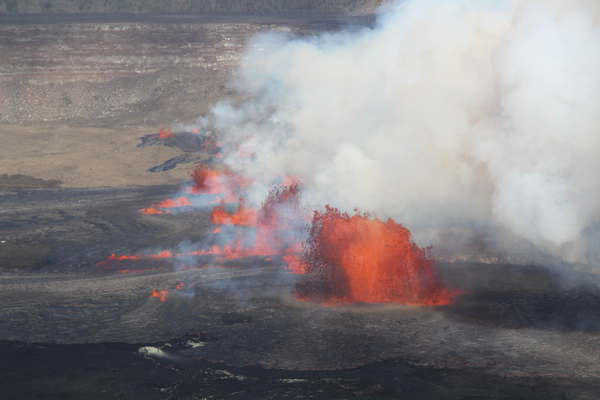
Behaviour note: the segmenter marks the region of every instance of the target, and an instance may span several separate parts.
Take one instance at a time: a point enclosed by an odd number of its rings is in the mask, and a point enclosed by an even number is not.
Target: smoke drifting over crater
[[[274,33],[260,35],[251,42],[231,86],[248,97],[241,104],[220,103],[198,121],[198,127],[222,131],[241,145],[224,158],[229,166],[256,181],[248,194],[250,202],[259,202],[271,183],[284,175],[302,176],[307,201],[317,209],[329,203],[347,212],[356,207],[404,222],[411,230],[432,226],[461,225],[500,227],[567,261],[583,261],[597,246],[590,238],[600,210],[600,95],[600,7],[596,1],[551,0],[523,1],[416,0],[401,2],[382,13],[374,27],[303,37]],[[254,156],[240,158],[240,152]]]

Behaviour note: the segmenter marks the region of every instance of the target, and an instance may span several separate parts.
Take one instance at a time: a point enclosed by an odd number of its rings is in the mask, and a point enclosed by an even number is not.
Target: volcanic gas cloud
[[[248,186],[253,182],[241,174],[234,174],[230,169],[226,169],[224,172],[220,172],[206,165],[202,164],[194,170],[191,176],[194,185],[188,191],[193,194],[213,194],[223,196],[223,200],[228,203],[236,201],[239,197],[240,190]]]
[[[429,227],[466,226],[484,230],[501,252],[511,252],[513,242],[529,243],[542,253],[556,256],[556,262],[588,262],[597,268],[600,253],[597,246],[600,229],[600,181],[593,172],[600,169],[600,37],[600,3],[595,0],[410,0],[391,2],[373,26],[357,30],[343,30],[309,37],[269,32],[253,38],[230,85],[247,101],[218,103],[191,128],[223,132],[232,143],[223,150],[223,159],[235,173],[242,173],[256,183],[245,196],[252,205],[278,176],[288,175],[302,176],[305,182],[304,197],[313,209],[323,209],[326,203],[348,212],[355,207],[403,222],[420,241]],[[438,244],[434,234],[421,242]]]

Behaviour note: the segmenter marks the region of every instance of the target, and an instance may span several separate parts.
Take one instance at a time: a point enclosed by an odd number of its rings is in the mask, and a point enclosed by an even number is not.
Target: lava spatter
[[[244,199],[240,197],[237,209],[229,214],[225,209],[225,203],[223,200],[220,205],[215,207],[211,213],[211,222],[216,225],[228,225],[251,226],[256,226],[257,213],[255,209],[246,207]]]

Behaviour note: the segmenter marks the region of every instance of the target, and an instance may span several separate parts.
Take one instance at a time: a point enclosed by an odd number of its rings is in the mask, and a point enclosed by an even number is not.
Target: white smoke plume
[[[255,153],[255,157],[239,157],[234,150],[225,159],[232,168],[260,182],[249,198],[258,203],[271,183],[285,175],[302,176],[308,201],[318,209],[327,203],[349,212],[356,207],[375,212],[382,218],[392,217],[412,228],[470,223],[479,226],[499,226],[571,262],[598,245],[585,234],[599,218],[600,206],[600,2],[594,0],[411,0],[399,3],[379,17],[375,27],[303,37],[271,33],[258,36],[250,43],[232,86],[248,98],[240,104],[219,103],[197,123],[203,128],[220,130],[242,146],[244,153]]]

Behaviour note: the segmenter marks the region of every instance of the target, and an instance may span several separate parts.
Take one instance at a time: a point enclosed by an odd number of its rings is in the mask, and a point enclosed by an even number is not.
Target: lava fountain
[[[330,304],[365,303],[398,303],[412,305],[437,306],[450,304],[452,297],[456,294],[442,287],[435,268],[432,247],[421,248],[413,242],[410,231],[390,218],[384,222],[367,213],[343,214],[335,208],[327,206],[324,212],[315,211],[308,238],[304,245],[304,253],[300,259],[306,273],[304,281],[297,285],[296,292],[298,298]]]

